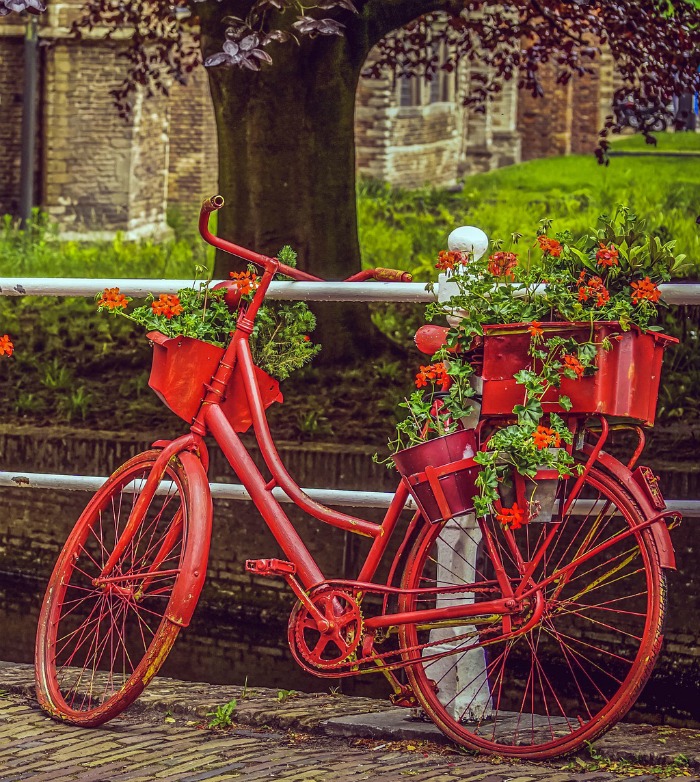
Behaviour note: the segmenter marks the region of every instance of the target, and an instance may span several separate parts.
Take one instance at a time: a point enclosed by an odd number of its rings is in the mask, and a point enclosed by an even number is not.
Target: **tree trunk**
[[[354,105],[357,85],[367,50],[355,36],[331,36],[270,47],[273,65],[263,64],[259,73],[243,69],[218,67],[209,71],[218,131],[220,191],[227,203],[219,214],[218,235],[269,255],[274,255],[287,243],[298,253],[298,267],[329,280],[342,279],[361,269],[357,228],[354,149]],[[366,354],[368,344],[382,341],[371,325],[366,305],[328,303],[311,306],[318,318],[316,338],[323,345],[322,360],[331,363]],[[218,20],[203,18],[203,50],[208,53],[212,39],[220,41],[221,27]],[[230,270],[241,267],[241,261],[225,254],[218,254],[215,271],[217,277],[227,276]]]

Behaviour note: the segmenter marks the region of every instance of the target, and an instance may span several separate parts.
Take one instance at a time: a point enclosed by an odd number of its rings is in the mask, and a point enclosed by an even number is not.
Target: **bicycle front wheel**
[[[37,694],[40,705],[52,716],[77,725],[96,726],[112,718],[131,705],[160,668],[177,637],[182,623],[173,621],[173,593],[181,577],[182,566],[193,543],[191,530],[194,511],[190,476],[179,457],[170,459],[159,489],[112,571],[103,575],[104,567],[122,533],[159,453],[150,450],[129,460],[99,489],[78,520],[57,561],[41,609],[36,645]]]
[[[438,624],[406,625],[401,632],[405,658],[413,661],[406,672],[425,713],[453,740],[476,751],[513,757],[544,759],[571,752],[605,732],[629,710],[650,675],[661,645],[665,598],[665,578],[651,531],[647,528],[621,537],[645,519],[629,493],[615,480],[594,467],[572,511],[562,521],[528,584],[544,583],[516,614],[507,617],[488,615]],[[515,588],[522,580],[523,563],[532,562],[553,525],[533,522],[514,532],[506,532],[495,518],[461,517],[442,524],[427,526],[412,551],[403,585],[407,589],[431,589],[428,594],[403,597],[403,610],[417,610],[504,597],[503,578]],[[586,554],[604,543],[604,549],[586,560]]]

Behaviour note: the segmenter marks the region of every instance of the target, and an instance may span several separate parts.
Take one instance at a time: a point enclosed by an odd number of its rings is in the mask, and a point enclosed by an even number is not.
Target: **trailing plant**
[[[474,498],[476,514],[482,516],[493,511],[504,526],[515,529],[524,523],[526,508],[503,507],[499,489],[515,472],[533,479],[541,469],[555,469],[562,478],[578,470],[570,451],[573,435],[562,416],[544,412],[542,400],[556,401],[564,413],[573,407],[570,399],[558,391],[564,378],[574,381],[596,373],[599,352],[613,349],[615,341],[628,329],[661,330],[654,323],[660,302],[659,283],[684,270],[686,256],[674,254],[674,241],[665,242],[646,233],[644,225],[627,207],[619,207],[613,217],[602,216],[595,231],[576,240],[568,231],[550,237],[551,221],[541,220],[535,245],[519,255],[514,250],[521,236],[513,234],[510,248],[504,251],[502,242],[495,242],[491,254],[479,260],[464,252],[440,251],[436,268],[444,274],[442,283],[453,295],[427,307],[428,319],[446,316],[451,325],[443,345],[416,377],[416,385],[427,392],[415,392],[400,405],[408,410],[408,416],[397,425],[397,437],[388,444],[393,452],[476,424],[469,405],[480,383],[470,362],[488,325],[521,324],[529,336],[528,365],[514,375],[515,382],[523,387],[523,402],[513,407],[511,422],[492,433],[483,449],[473,459],[482,466],[476,482],[480,494]],[[548,323],[589,324],[588,337],[570,336]],[[619,332],[596,341],[595,322],[614,322]]]
[[[121,293],[118,288],[108,288],[96,297],[98,310],[125,317],[144,327],[148,331],[158,331],[169,337],[185,336],[220,346],[226,345],[240,315],[244,314],[260,283],[252,266],[247,272],[230,272],[232,283],[224,287],[210,287],[210,281],[196,283],[190,288],[179,290],[177,295],[171,294],[149,295],[145,304],[127,312],[132,299]],[[311,360],[321,348],[310,341],[309,333],[315,329],[315,317],[304,302],[285,302],[277,304],[266,304],[259,309],[250,341],[252,355],[256,364],[273,377],[282,380]],[[279,252],[279,259],[287,265],[296,265],[296,254],[288,246]]]

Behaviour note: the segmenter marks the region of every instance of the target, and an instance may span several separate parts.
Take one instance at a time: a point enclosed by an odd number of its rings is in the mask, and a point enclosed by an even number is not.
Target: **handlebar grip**
[[[215,195],[208,198],[203,201],[201,209],[202,213],[208,213],[212,212],[217,211],[224,206],[224,198],[220,195]]]
[[[376,281],[399,282],[410,282],[412,279],[412,274],[399,270],[384,268],[375,268],[373,276]]]

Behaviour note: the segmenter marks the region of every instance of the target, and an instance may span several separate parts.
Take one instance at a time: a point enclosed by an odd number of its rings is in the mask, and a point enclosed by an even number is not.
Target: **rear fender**
[[[601,451],[597,460],[606,470],[613,474],[631,495],[645,517],[649,518],[654,516],[666,508],[657,480],[650,468],[644,467],[638,467],[633,473],[624,465],[605,451]],[[666,522],[665,517],[662,517],[650,527],[659,553],[661,567],[676,570],[675,553]],[[592,447],[584,446],[584,452],[590,455]]]

